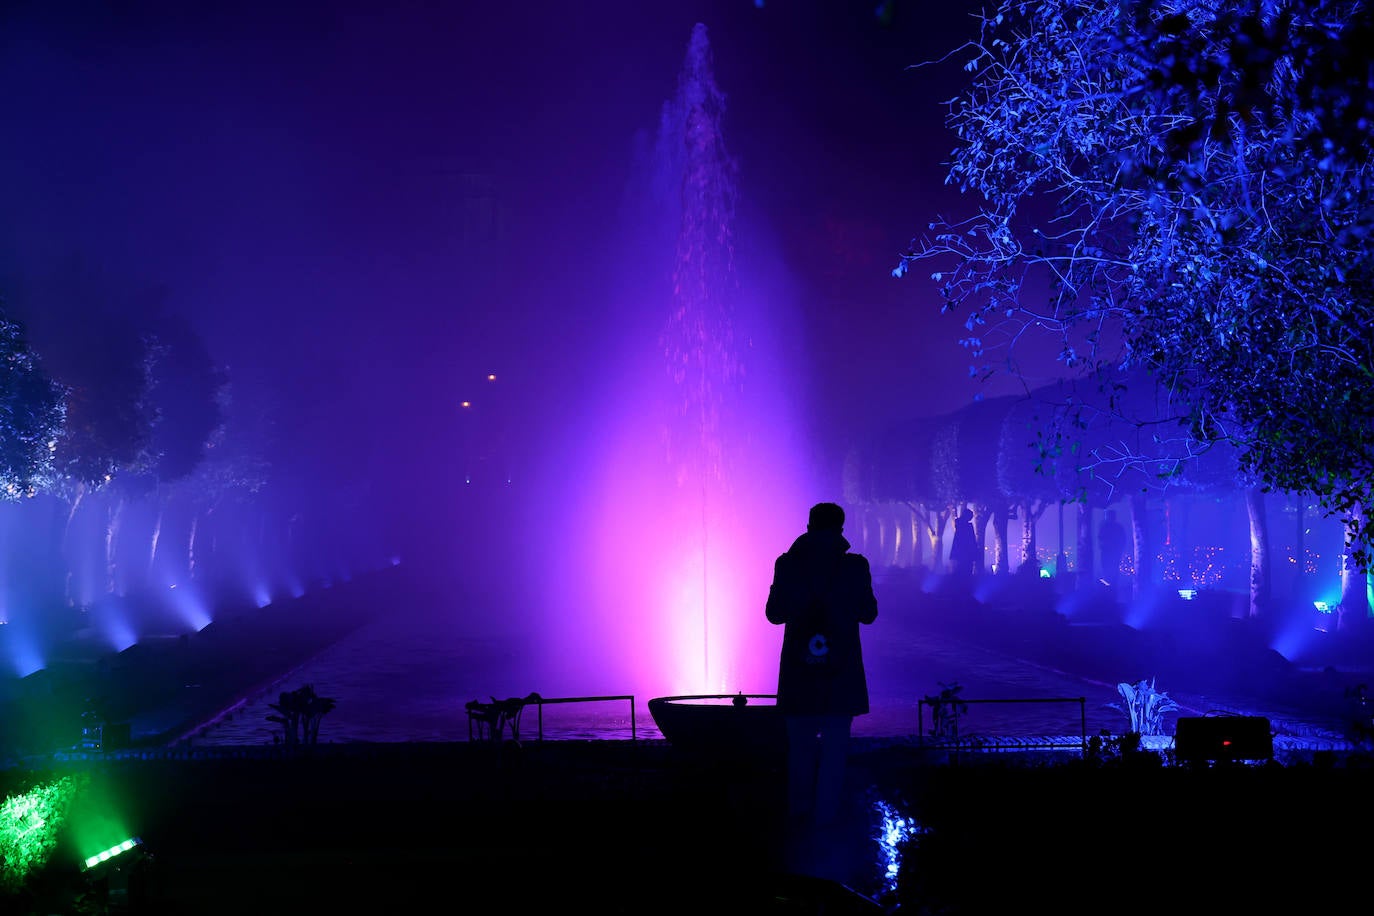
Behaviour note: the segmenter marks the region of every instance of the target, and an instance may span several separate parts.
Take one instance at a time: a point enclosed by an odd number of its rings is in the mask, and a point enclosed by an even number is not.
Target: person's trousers
[[[789,816],[811,820],[817,823],[831,823],[840,814],[853,717],[837,715],[790,715],[785,718],[787,737],[787,799]]]

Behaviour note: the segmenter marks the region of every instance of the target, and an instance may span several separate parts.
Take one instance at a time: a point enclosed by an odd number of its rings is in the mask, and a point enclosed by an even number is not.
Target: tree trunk
[[[1338,628],[1344,631],[1358,632],[1367,624],[1370,614],[1370,569],[1357,564],[1350,554],[1360,543],[1356,537],[1364,518],[1363,506],[1356,505],[1347,512],[1344,520],[1346,544],[1341,571],[1341,599],[1339,611]]]
[[[847,517],[846,526],[852,549],[867,556],[872,556],[872,541],[869,531],[873,509],[871,503],[864,503],[854,508]]]
[[[908,501],[904,504],[911,514],[911,524],[913,539],[913,567],[918,568],[925,564],[925,551],[926,539],[924,530],[925,524],[925,510],[918,504]],[[931,566],[936,565],[936,561],[932,560]]]
[[[900,505],[898,511],[902,513],[904,521],[904,530],[908,546],[904,559],[907,566],[915,569],[921,565],[923,554],[920,532],[920,528],[915,515],[908,506]]]
[[[1132,531],[1132,565],[1134,572],[1134,593],[1139,596],[1152,584],[1154,569],[1149,533],[1147,500],[1143,493],[1135,492],[1130,495],[1129,504],[1131,509]]]
[[[931,549],[931,562],[930,569],[942,572],[945,560],[943,542],[943,531],[948,522],[950,516],[947,510],[927,510],[924,514],[924,523],[927,530],[928,542]]]
[[[104,573],[106,593],[113,595],[122,594],[122,589],[118,580],[118,571],[117,556],[119,533],[123,518],[126,499],[122,495],[113,497],[112,504],[107,503],[107,511],[104,542]]]
[[[976,548],[976,572],[979,576],[985,572],[985,538],[989,523],[989,509],[985,506],[980,505],[974,508],[974,518],[973,523]]]
[[[1057,536],[1055,571],[1056,579],[1063,580],[1068,574],[1065,546],[1064,519],[1064,502],[1061,498],[1056,504],[1057,518],[1056,536]]]
[[[1048,505],[1038,499],[1021,504],[1021,513],[1023,520],[1023,525],[1021,541],[1021,561],[1019,569],[1039,570],[1038,545],[1037,531],[1038,523]]]
[[[157,511],[149,540],[149,548],[148,561],[145,576],[148,583],[154,584],[154,580],[158,547],[163,521],[165,508],[161,499],[159,498]]]
[[[1250,596],[1248,616],[1253,620],[1266,616],[1270,603],[1271,579],[1266,509],[1263,492],[1253,486],[1246,490],[1245,497],[1249,521],[1251,562],[1250,567]]]
[[[75,572],[70,542],[72,524],[78,509],[84,500],[87,490],[85,483],[81,482],[76,485],[76,494],[70,505],[62,531],[61,538],[61,557],[65,570],[63,589],[65,602],[69,606],[75,606],[78,602],[74,592]]]
[[[888,504],[882,504],[877,514],[879,525],[879,544],[880,550],[879,557],[881,565],[885,567],[891,567],[896,565],[899,542],[899,535],[895,518]]]
[[[1076,534],[1077,574],[1077,584],[1080,589],[1093,588],[1096,582],[1095,541],[1092,523],[1092,510],[1085,504],[1080,504],[1077,515]]]
[[[189,581],[195,579],[196,567],[196,545],[200,520],[200,512],[193,512],[191,519],[187,541],[186,560],[187,577]]]
[[[1008,530],[1009,526],[1009,513],[1006,507],[1000,507],[994,511],[992,523],[994,532],[995,543],[993,571],[995,575],[1002,576],[1009,574],[1010,559]]]

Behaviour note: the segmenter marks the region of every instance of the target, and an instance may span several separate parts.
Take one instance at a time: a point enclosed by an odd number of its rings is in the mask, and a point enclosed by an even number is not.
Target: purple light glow
[[[173,591],[171,595],[171,603],[182,631],[198,632],[212,621],[213,616],[206,598],[197,588],[181,588]]]
[[[1314,625],[1315,611],[1312,617],[1301,613],[1291,612],[1280,616],[1280,622],[1269,643],[1270,647],[1285,658],[1300,664],[1306,663],[1321,644],[1325,631]]]
[[[662,459],[660,442],[636,403],[623,404],[618,411],[609,411],[603,428],[615,428],[585,458],[585,507],[573,515],[592,520],[585,539],[564,558],[568,567],[548,579],[547,605],[557,609],[543,633],[548,670],[588,679],[569,684],[568,691],[649,696],[723,692],[773,693],[781,634],[766,622],[763,612],[774,561],[803,527],[808,503],[803,471],[788,460],[795,456],[772,453],[776,450],[756,444],[729,481],[722,481],[717,498],[679,485]],[[789,448],[782,436],[776,452],[785,453]]]
[[[41,651],[32,635],[11,629],[6,632],[9,636],[8,659],[10,666],[17,677],[24,678],[46,667],[46,662]]]
[[[555,678],[558,691],[578,695],[631,693],[638,697],[695,693],[773,693],[781,634],[766,622],[763,611],[775,559],[802,530],[810,504],[835,497],[814,487],[810,446],[799,434],[796,371],[786,360],[787,297],[767,281],[767,257],[752,261],[735,250],[733,165],[722,143],[723,98],[715,85],[704,27],[694,29],[675,100],[666,107],[656,149],[654,186],[668,190],[633,239],[664,239],[664,250],[626,251],[643,278],[624,310],[633,316],[613,331],[614,367],[603,391],[589,392],[557,457],[564,481],[554,486],[567,507],[560,529],[576,533],[553,574],[542,578],[539,603],[549,611],[539,626],[543,673]]]
[[[93,615],[94,627],[106,645],[115,652],[121,652],[137,643],[138,635],[128,609],[121,601],[109,600],[99,605]]]

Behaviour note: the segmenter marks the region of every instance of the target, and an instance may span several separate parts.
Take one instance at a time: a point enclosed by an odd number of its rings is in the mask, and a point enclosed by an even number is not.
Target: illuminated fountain
[[[698,24],[692,33],[675,98],[665,105],[655,144],[633,194],[638,209],[628,222],[610,315],[604,388],[574,407],[568,445],[555,455],[561,477],[548,499],[568,507],[554,535],[558,556],[539,596],[542,667],[566,691],[584,695],[628,692],[643,698],[667,694],[772,694],[782,631],[766,622],[763,612],[774,560],[803,529],[810,504],[836,495],[815,488],[810,451],[795,413],[799,384],[790,376],[787,308],[794,299],[769,277],[774,262],[765,256],[744,257],[736,241],[736,170],[721,133],[725,98],[715,83],[706,28]]]

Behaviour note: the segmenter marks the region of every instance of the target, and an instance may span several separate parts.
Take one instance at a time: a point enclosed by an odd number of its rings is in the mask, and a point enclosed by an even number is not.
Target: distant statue
[[[1102,578],[1108,585],[1116,587],[1121,575],[1121,566],[1125,555],[1126,545],[1126,531],[1117,519],[1115,510],[1107,509],[1099,527],[1097,536]]]
[[[979,572],[979,552],[975,530],[973,526],[973,513],[965,506],[959,512],[955,520],[949,558],[952,574],[961,579],[973,577]]]
[[[869,698],[860,637],[860,624],[873,624],[878,611],[869,562],[863,555],[849,552],[850,544],[843,535],[844,510],[835,503],[819,503],[811,508],[807,530],[795,540],[788,551],[777,558],[766,606],[767,621],[784,627],[776,701],[785,722],[787,738],[787,796],[789,816],[795,827],[826,826],[839,817],[853,718],[869,712]]]

